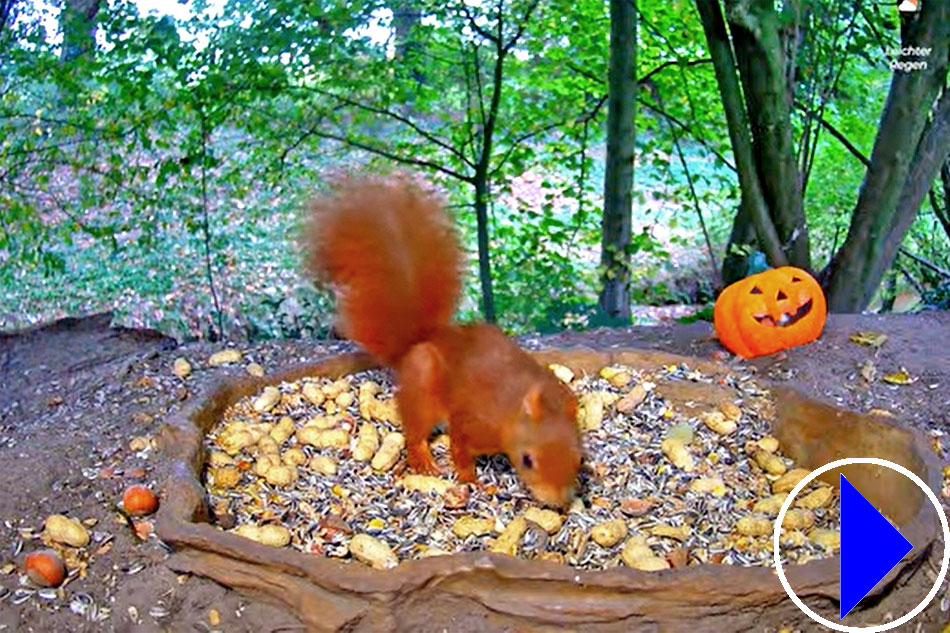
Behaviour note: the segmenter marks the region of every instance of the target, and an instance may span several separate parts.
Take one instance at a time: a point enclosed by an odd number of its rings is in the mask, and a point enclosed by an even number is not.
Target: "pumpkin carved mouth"
[[[813,300],[809,299],[804,303],[793,314],[783,313],[778,322],[774,321],[770,315],[753,315],[757,322],[768,327],[789,327],[802,319],[811,311],[813,304]]]

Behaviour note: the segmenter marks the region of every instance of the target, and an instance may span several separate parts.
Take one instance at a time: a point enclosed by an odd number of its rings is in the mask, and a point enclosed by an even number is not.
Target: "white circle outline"
[[[831,629],[848,633],[878,633],[892,629],[907,623],[925,609],[936,596],[947,574],[950,563],[950,526],[938,499],[929,486],[914,473],[899,464],[879,458],[845,458],[828,463],[805,476],[790,492],[784,502],[775,521],[773,535],[773,551],[775,570],[784,589],[795,604],[808,616],[815,621]],[[881,466],[897,471],[910,479],[925,492],[937,510],[943,531],[944,541],[944,555],[938,578],[929,594],[909,613],[890,623],[865,627],[846,626],[826,619],[811,610],[793,591],[785,575],[780,559],[780,534],[785,515],[796,495],[816,477],[830,470],[853,464],[869,464]]]

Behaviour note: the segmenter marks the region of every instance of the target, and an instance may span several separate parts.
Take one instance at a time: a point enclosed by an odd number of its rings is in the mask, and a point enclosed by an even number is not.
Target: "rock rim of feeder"
[[[310,630],[396,630],[409,610],[485,608],[502,624],[589,625],[626,630],[638,624],[690,625],[690,630],[734,630],[753,625],[762,614],[788,597],[770,567],[706,564],[653,572],[620,567],[592,572],[548,561],[524,560],[497,553],[478,551],[405,561],[390,569],[380,570],[289,549],[260,544],[212,526],[201,476],[205,463],[204,438],[228,406],[267,387],[312,376],[339,377],[378,366],[366,353],[351,353],[293,366],[264,377],[249,376],[221,379],[165,422],[160,437],[161,446],[172,467],[165,486],[167,497],[156,518],[156,533],[174,550],[167,563],[173,570],[208,577],[223,585],[252,593],[291,609]],[[888,419],[853,413],[818,402],[790,388],[762,382],[773,394],[776,408],[772,431],[788,457],[812,469],[840,458],[874,456],[894,461],[913,471],[934,489],[940,489],[940,467],[922,434]],[[940,536],[934,507],[914,483],[895,472],[858,464],[827,472],[820,478],[835,486],[843,472],[871,503],[887,512],[915,548],[869,595],[880,595],[902,572],[919,573],[917,561]],[[649,350],[562,348],[531,352],[541,363],[565,365],[577,374],[594,373],[604,366],[621,365],[645,369],[682,364],[721,377],[731,370],[721,363]],[[832,605],[839,595],[839,555],[784,568],[789,583],[802,601]],[[706,399],[705,406],[716,406],[717,385],[685,383],[664,390],[664,396],[687,406]]]

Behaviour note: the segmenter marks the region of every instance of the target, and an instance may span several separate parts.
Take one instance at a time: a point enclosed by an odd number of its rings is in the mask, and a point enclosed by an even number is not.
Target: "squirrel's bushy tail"
[[[456,234],[440,200],[402,179],[351,180],[341,183],[332,194],[312,201],[307,235],[308,263],[311,273],[335,287],[341,330],[349,338],[359,343],[384,364],[392,367],[415,344],[429,339],[436,330],[449,324],[455,311],[460,289],[461,256]]]

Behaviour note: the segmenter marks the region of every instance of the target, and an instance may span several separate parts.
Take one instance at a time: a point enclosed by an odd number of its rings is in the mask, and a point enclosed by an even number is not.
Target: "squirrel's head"
[[[537,500],[544,504],[560,508],[566,508],[573,499],[582,457],[582,447],[576,421],[577,411],[577,400],[573,392],[552,374],[533,383],[523,398],[521,423],[515,426],[508,456],[523,481]]]

